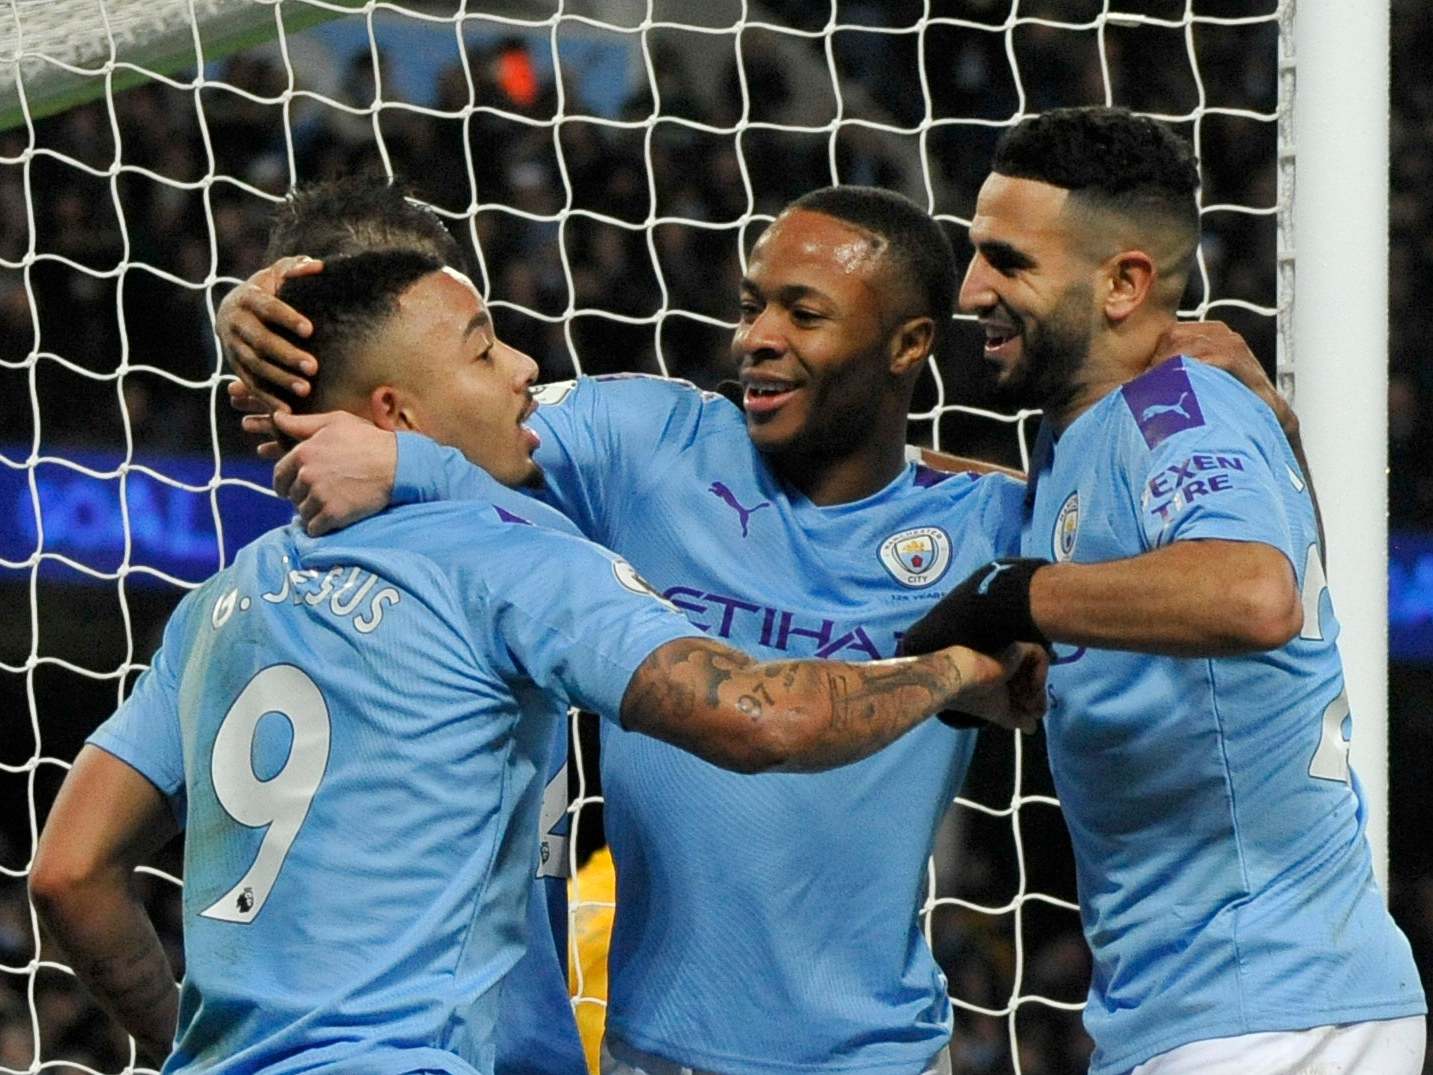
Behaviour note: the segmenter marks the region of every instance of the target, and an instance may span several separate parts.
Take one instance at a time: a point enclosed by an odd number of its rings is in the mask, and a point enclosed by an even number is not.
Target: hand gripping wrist
[[[1033,620],[1030,607],[1030,586],[1035,573],[1050,562],[1042,559],[1011,558],[994,561],[976,570],[911,626],[902,639],[899,652],[905,655],[928,653],[952,645],[961,645],[990,654],[998,654],[1013,642],[1020,641],[1049,646],[1049,641]]]

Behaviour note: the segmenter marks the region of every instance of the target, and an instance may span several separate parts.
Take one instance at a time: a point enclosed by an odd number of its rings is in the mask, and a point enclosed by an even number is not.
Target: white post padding
[[[1293,317],[1298,411],[1315,484],[1321,494],[1328,545],[1328,580],[1341,629],[1340,643],[1354,723],[1351,761],[1367,796],[1369,838],[1380,883],[1387,893],[1388,778],[1387,551],[1388,166],[1389,0],[1298,0],[1294,23],[1296,56],[1294,240],[1297,278]]]

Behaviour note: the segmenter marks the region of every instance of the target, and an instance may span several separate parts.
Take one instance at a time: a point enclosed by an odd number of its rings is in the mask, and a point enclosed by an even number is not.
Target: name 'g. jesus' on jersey
[[[933,833],[966,772],[975,736],[931,721],[866,760],[823,774],[732,775],[664,744],[604,728],[602,749],[605,825],[617,867],[618,897],[610,960],[609,1039],[692,1067],[737,1073],[918,1071],[948,1040],[952,1021],[945,981],[920,932],[917,915]],[[684,383],[630,375],[547,386],[533,422],[544,440],[536,457],[547,473],[547,498],[592,538],[620,552],[700,628],[763,659],[809,657],[859,660],[893,656],[899,635],[953,583],[992,557],[1015,551],[1024,487],[1005,477],[944,476],[911,463],[885,488],[858,502],[821,507],[780,483],[749,439],[740,409]],[[457,454],[416,437],[401,436],[395,498],[463,497],[470,468]]]
[[[1263,542],[1287,555],[1305,599],[1302,633],[1278,650],[1232,657],[1191,659],[1060,646],[1050,676],[1051,709],[1045,721],[1051,768],[1075,849],[1081,910],[1095,968],[1084,1020],[1096,1044],[1092,1073],[1113,1075],[1185,1043],[1229,1036],[1409,1016],[1426,1010],[1409,946],[1387,913],[1373,876],[1360,787],[1347,762],[1349,712],[1336,642],[1339,629],[1324,582],[1313,506],[1296,462],[1270,411],[1230,376],[1190,359],[1173,359],[1105,397],[1054,439],[1042,429],[1032,473],[1033,511],[1023,545],[1026,556],[1092,564],[1139,555],[1180,540]]]
[[[416,1071],[491,1075],[501,986],[525,948],[524,915],[537,866],[539,812],[555,725],[569,703],[615,714],[634,671],[658,646],[699,632],[635,582],[628,565],[573,533],[566,519],[479,473],[477,500],[396,508],[326,538],[309,538],[297,525],[269,532],[180,604],[148,673],[91,742],[132,766],[170,798],[186,830],[183,898],[186,964],[175,1049],[164,1071],[219,1073],[338,1071],[353,1075]]]

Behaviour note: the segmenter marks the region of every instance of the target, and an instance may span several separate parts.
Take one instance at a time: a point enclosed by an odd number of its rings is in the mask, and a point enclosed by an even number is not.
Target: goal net
[[[366,170],[402,174],[467,245],[503,338],[538,359],[545,380],[634,369],[713,385],[728,373],[736,284],[752,240],[790,198],[835,181],[898,188],[937,216],[966,260],[965,230],[997,136],[1023,115],[1066,104],[1116,103],[1168,120],[1193,140],[1201,160],[1204,239],[1185,314],[1229,321],[1272,369],[1282,332],[1281,226],[1292,206],[1279,123],[1289,86],[1279,64],[1293,5],[1275,0],[524,0],[337,3],[321,0],[11,0],[0,27],[0,451],[0,1072],[137,1070],[129,1042],[89,1006],[55,953],[42,944],[23,886],[46,809],[80,743],[129,691],[174,603],[261,530],[288,520],[226,406],[212,311],[228,287],[258,267],[269,210],[293,183]],[[1075,909],[1070,853],[1038,740],[989,735],[937,842],[922,919],[957,1006],[956,1072],[1083,1070],[1078,1016],[1089,974]],[[1021,466],[1033,416],[998,412],[980,397],[977,332],[962,320],[918,391],[911,442]],[[573,716],[572,867],[600,840],[600,799],[589,718]],[[152,910],[179,966],[176,860],[148,871]],[[601,1012],[601,996],[579,969],[575,1002],[583,1014]],[[576,886],[573,919],[602,910]]]

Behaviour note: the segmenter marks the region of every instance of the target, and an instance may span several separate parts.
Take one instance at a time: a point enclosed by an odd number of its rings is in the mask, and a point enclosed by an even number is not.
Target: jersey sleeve
[[[491,651],[512,671],[571,704],[619,721],[621,703],[633,673],[651,653],[672,640],[703,635],[621,558],[581,538],[537,527],[524,528],[523,542],[482,553],[481,578],[474,572],[469,584],[484,590],[484,600],[464,602],[474,615],[472,627],[476,637],[488,637]]]
[[[197,602],[191,594],[176,610],[165,629],[162,645],[126,700],[86,741],[123,761],[151,782],[167,799],[176,818],[182,827],[185,819],[186,786],[179,718],[179,676],[176,664],[181,658],[188,637],[187,622]]]
[[[613,544],[613,532],[627,516],[626,505],[641,484],[663,471],[663,459],[678,452],[699,433],[712,407],[730,407],[724,399],[684,382],[638,374],[619,374],[544,385],[534,392],[540,406],[529,423],[542,440],[534,456],[545,477],[537,496],[572,521],[585,536],[604,544]],[[413,433],[398,433],[398,459],[391,502],[396,505],[450,500],[489,499],[493,480],[456,450]]]
[[[665,471],[664,461],[675,456],[699,434],[713,407],[730,407],[726,401],[686,382],[638,374],[615,374],[544,386],[535,392],[540,406],[530,423],[543,440],[534,457],[544,471],[544,486],[539,496],[574,522],[586,536],[603,544],[611,544],[636,490]]]
[[[470,462],[456,449],[438,443],[423,435],[409,432],[397,432],[397,459],[391,503],[396,505],[491,498],[493,479],[483,470]]]
[[[1125,392],[1133,422],[1127,441],[1126,466],[1146,542],[1153,549],[1180,540],[1214,539],[1258,542],[1274,546],[1294,560],[1292,528],[1286,512],[1282,481],[1301,485],[1279,450],[1283,435],[1259,400],[1225,375],[1199,366],[1182,371],[1154,396]]]

